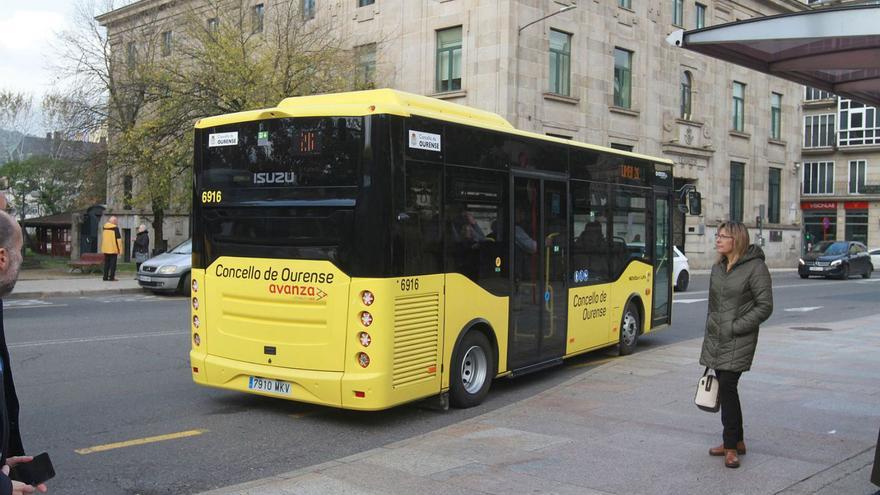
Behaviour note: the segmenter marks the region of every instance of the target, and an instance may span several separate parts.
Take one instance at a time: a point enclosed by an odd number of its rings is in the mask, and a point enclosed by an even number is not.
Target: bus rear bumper
[[[239,361],[217,356],[191,352],[192,376],[196,384],[277,398],[342,408],[341,387],[343,372],[306,370],[277,367]],[[291,384],[289,394],[265,392],[249,389],[250,377],[255,377],[285,382]]]

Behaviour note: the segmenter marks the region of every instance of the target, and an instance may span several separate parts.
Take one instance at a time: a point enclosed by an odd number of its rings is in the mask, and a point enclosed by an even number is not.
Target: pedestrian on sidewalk
[[[149,258],[149,237],[146,225],[142,224],[138,228],[136,238],[133,244],[132,257],[135,261],[136,265],[136,269],[135,278],[137,278],[137,273],[139,271],[141,264]]]
[[[773,309],[772,288],[771,278],[762,249],[756,245],[751,245],[747,228],[741,222],[726,222],[719,227],[715,237],[715,248],[719,256],[711,271],[707,321],[700,360],[701,364],[714,370],[719,383],[719,397],[723,430],[723,445],[709,449],[709,455],[724,456],[725,467],[736,468],[741,464],[738,455],[746,454],[742,413],[737,386],[742,373],[750,369],[754,355],[758,338],[759,325],[770,317]]]
[[[19,405],[12,375],[10,359],[3,326],[2,298],[11,293],[16,283],[22,260],[21,256],[23,237],[20,227],[11,216],[4,211],[6,202],[5,197],[0,192],[1,202],[4,208],[0,208],[0,372],[3,388],[0,398],[0,454],[0,495],[30,493],[35,489],[41,492],[47,492],[47,486],[42,483],[34,487],[18,481],[11,480],[9,476],[10,468],[18,464],[33,461],[32,457],[24,455],[19,425]]]
[[[122,251],[122,243],[121,234],[118,227],[118,220],[116,216],[111,216],[106,224],[104,224],[101,245],[101,251],[104,255],[104,260],[103,281],[117,281],[115,276],[118,256]]]

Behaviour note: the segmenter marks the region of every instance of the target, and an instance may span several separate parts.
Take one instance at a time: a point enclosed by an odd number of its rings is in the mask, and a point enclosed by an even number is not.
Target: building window
[[[619,48],[615,48],[614,53],[614,105],[623,108],[631,108],[631,96],[632,90],[631,86],[632,80],[632,74],[631,70],[632,64],[632,52]]]
[[[803,215],[804,229],[807,236],[807,251],[811,248],[813,244],[826,240],[836,240],[836,223],[837,217],[836,204],[832,203],[835,209],[819,210],[804,210]]]
[[[219,19],[217,18],[209,18],[207,21],[206,25],[209,32],[214,33],[218,32],[219,26]]]
[[[744,128],[744,106],[745,84],[734,81],[733,85],[732,108],[732,129],[736,131],[743,132]]]
[[[135,42],[128,42],[126,46],[126,62],[129,67],[134,67],[137,62],[137,47]]]
[[[303,0],[302,8],[303,18],[305,20],[310,20],[315,18],[315,0]]]
[[[769,223],[778,224],[780,221],[781,175],[781,169],[769,167],[768,189],[767,220]]]
[[[161,40],[162,44],[161,49],[161,54],[163,57],[171,55],[172,47],[172,31],[166,31],[161,34]]]
[[[863,104],[851,100],[839,99],[839,106],[840,132],[838,146],[876,145],[880,143],[880,114],[875,107],[868,107]]]
[[[363,45],[355,48],[357,64],[356,84],[362,88],[373,88],[375,84],[376,50],[376,43],[371,44]]]
[[[835,126],[834,122],[835,118],[835,114],[828,114],[824,115],[807,115],[804,119],[804,135],[803,148],[809,148],[830,147],[835,144]]]
[[[770,138],[776,140],[781,140],[781,101],[782,95],[778,93],[771,93],[771,117]]]
[[[690,71],[683,71],[681,75],[680,88],[680,118],[687,120],[691,120],[692,100],[692,77]]]
[[[845,218],[846,222],[845,227],[845,239],[859,242],[867,244],[868,230],[868,218],[869,220],[868,210],[864,209],[847,209]]]
[[[436,76],[436,91],[443,92],[461,90],[462,26],[452,28],[437,31]]]
[[[133,177],[130,175],[124,175],[123,180],[123,209],[128,210],[132,210],[133,184]]]
[[[811,101],[829,99],[836,97],[832,93],[814,88],[810,87],[805,87],[805,94],[804,101]]]
[[[705,5],[698,3],[695,4],[696,9],[695,16],[695,28],[698,29],[704,28],[706,24],[705,23],[706,11],[707,7]]]
[[[628,9],[632,9],[631,0],[618,0],[618,6],[621,7]]]
[[[745,164],[738,162],[730,162],[730,221],[742,222],[743,217],[744,187],[744,174]]]
[[[849,194],[862,194],[865,192],[866,172],[866,160],[853,160],[849,162]]]
[[[833,194],[834,190],[834,162],[809,162],[803,164],[803,195]]]
[[[632,145],[623,144],[619,143],[610,143],[610,148],[620,150],[624,151],[631,152],[635,149]]]
[[[358,0],[358,7],[362,7],[374,4],[375,2],[375,0]]]
[[[550,48],[549,61],[550,83],[550,92],[565,96],[569,96],[570,92],[570,70],[571,48],[571,35],[560,31],[550,30]]]
[[[252,31],[254,34],[263,32],[264,22],[264,4],[258,4],[252,7],[252,24],[253,28]]]
[[[673,10],[672,23],[677,26],[683,26],[683,0],[673,0]]]

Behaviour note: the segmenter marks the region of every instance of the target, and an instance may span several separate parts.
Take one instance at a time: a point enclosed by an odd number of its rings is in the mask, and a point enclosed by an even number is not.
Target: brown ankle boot
[[[709,456],[721,456],[725,455],[725,449],[723,444],[709,449]],[[744,442],[740,441],[741,442],[737,442],[736,449],[738,455],[746,455],[746,448]]]
[[[724,463],[726,467],[731,468],[737,468],[741,465],[738,457],[736,449],[725,449],[725,459]]]

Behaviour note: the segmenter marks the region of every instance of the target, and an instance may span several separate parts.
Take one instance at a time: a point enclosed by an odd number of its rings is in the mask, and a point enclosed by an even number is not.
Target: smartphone
[[[55,472],[48,454],[45,452],[33,457],[32,462],[19,463],[12,468],[10,474],[11,479],[35,486],[48,480],[55,476]]]

